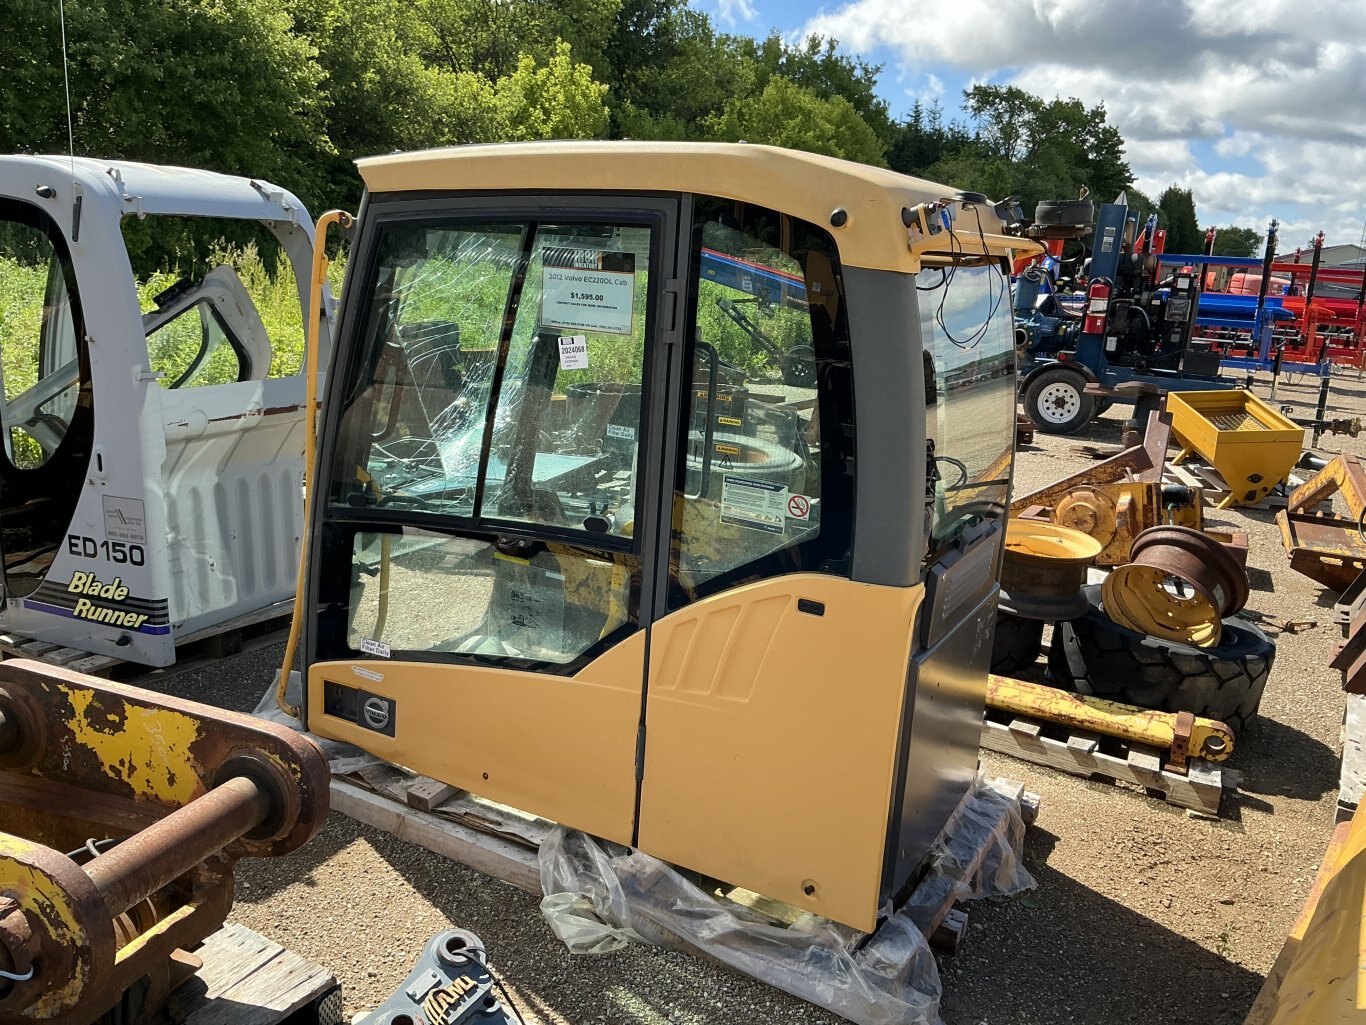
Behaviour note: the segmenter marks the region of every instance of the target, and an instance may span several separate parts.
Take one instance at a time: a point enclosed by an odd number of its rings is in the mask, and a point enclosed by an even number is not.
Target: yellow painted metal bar
[[[327,280],[330,262],[326,255],[327,230],[335,223],[347,229],[355,222],[352,214],[339,210],[330,210],[319,217],[315,225],[313,261],[310,285],[306,341],[305,402],[304,505],[295,600],[290,630],[276,690],[276,701],[281,710],[297,719],[301,709],[289,703],[286,692],[298,644],[306,604],[300,597],[304,585],[309,543],[309,524],[313,494],[311,475],[315,458],[318,402],[317,383],[320,344],[322,293]]]
[[[1160,748],[1170,748],[1178,738],[1177,714],[1135,707],[1094,697],[1081,695],[994,674],[988,674],[987,703],[989,707]],[[1231,730],[1220,721],[1194,717],[1188,747],[1188,756],[1222,762],[1233,753],[1235,740]]]

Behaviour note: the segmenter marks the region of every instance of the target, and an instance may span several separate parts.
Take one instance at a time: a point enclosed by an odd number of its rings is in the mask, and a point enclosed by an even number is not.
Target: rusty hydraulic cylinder
[[[122,914],[264,822],[271,812],[271,797],[247,776],[236,776],[92,860],[83,868],[101,893],[112,917]]]

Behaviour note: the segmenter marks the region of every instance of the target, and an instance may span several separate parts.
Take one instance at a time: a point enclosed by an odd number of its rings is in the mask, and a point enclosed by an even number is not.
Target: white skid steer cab
[[[0,528],[0,631],[153,667],[173,664],[177,645],[287,612],[293,596],[302,511],[305,383],[301,366],[314,226],[301,202],[288,192],[261,181],[188,169],[65,157],[2,156],[0,160]],[[191,272],[178,254],[135,270],[125,238],[177,238],[176,231],[210,238],[221,227],[229,239],[255,233],[268,257],[279,250],[275,275],[248,275],[274,289],[273,332],[239,271],[227,263]],[[329,338],[330,297],[325,296],[321,337]],[[155,271],[160,289],[138,288]]]

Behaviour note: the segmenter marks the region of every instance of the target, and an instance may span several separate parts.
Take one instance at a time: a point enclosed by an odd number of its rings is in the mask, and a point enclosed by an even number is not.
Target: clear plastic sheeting
[[[930,871],[903,908],[887,916],[871,937],[803,911],[790,925],[780,925],[743,906],[708,893],[656,858],[561,828],[554,830],[540,848],[539,862],[544,898],[540,907],[555,934],[575,953],[608,953],[634,940],[703,953],[741,972],[862,1025],[938,1025],[941,988],[936,963],[917,919],[952,900],[1015,894],[1036,884],[1019,860],[1025,829],[1019,806],[1020,787],[980,780],[952,817],[930,859]]]
[[[330,771],[334,775],[346,775],[380,762],[379,758],[351,745],[308,734],[328,758]],[[276,684],[273,680],[252,714],[258,718],[287,727],[301,733],[305,732],[301,721],[285,713],[279,706],[276,699]],[[286,691],[286,698],[295,707],[300,707],[302,700],[302,687],[300,673],[292,671]]]

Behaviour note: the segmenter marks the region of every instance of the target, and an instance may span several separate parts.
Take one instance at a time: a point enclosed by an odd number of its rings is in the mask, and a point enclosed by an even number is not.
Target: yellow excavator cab
[[[360,161],[366,185],[323,405],[301,596],[306,728],[451,784],[867,931],[909,885],[975,774],[1012,461],[1016,374],[1008,272],[1011,249],[1024,249],[984,197],[858,164],[749,144],[563,142],[462,147]]]

